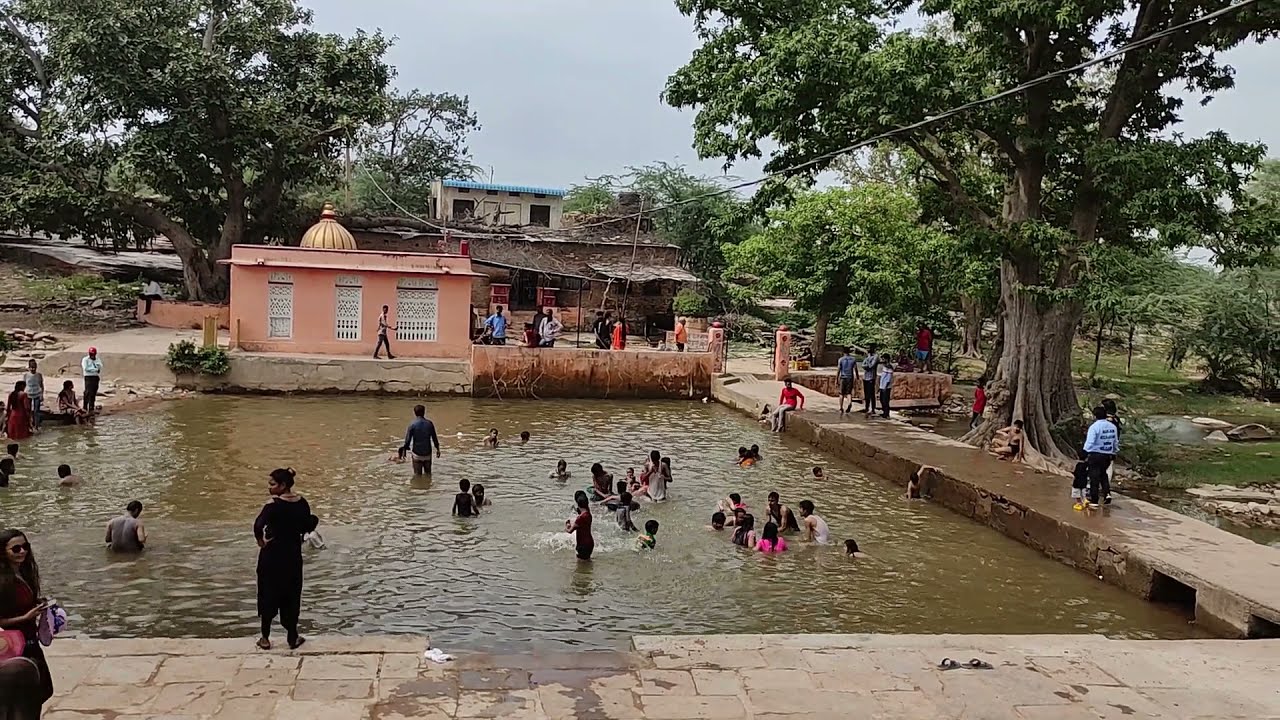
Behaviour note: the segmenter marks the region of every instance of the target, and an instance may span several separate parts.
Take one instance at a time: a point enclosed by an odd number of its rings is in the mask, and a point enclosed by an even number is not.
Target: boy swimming
[[[495,448],[499,446],[499,437],[497,428],[490,428],[490,429],[484,440],[484,445],[487,447]]]
[[[479,515],[480,508],[486,506],[492,506],[492,501],[485,496],[485,487],[478,483],[472,486],[471,491],[473,498],[473,508],[475,515]]]
[[[644,533],[637,537],[637,549],[643,550],[646,549],[653,550],[656,546],[656,534],[659,528],[659,524],[657,520],[649,520],[645,522]]]
[[[452,516],[465,517],[470,517],[478,515],[478,509],[474,507],[473,501],[473,497],[470,491],[470,482],[466,479],[460,479],[459,484],[460,492],[456,494],[454,503],[451,512]]]
[[[615,519],[620,529],[629,532],[634,532],[638,530],[632,521],[631,517],[632,505],[632,498],[629,492],[623,492],[620,494],[619,501],[616,505],[615,511]]]
[[[868,556],[861,552],[855,539],[848,539],[845,541],[846,555],[853,558],[864,558]]]
[[[740,446],[738,450],[738,457],[736,462],[739,466],[746,467],[750,467],[754,465],[756,461],[751,455],[749,450],[744,446]]]
[[[721,511],[717,511],[712,514],[710,528],[716,531],[722,531],[726,524],[726,516],[724,512]]]
[[[567,462],[562,459],[557,462],[555,470],[551,471],[548,477],[557,480],[564,481],[570,478],[571,474],[567,469]]]
[[[520,441],[522,445],[527,444],[530,438],[530,433],[527,431],[522,431],[520,434]]]

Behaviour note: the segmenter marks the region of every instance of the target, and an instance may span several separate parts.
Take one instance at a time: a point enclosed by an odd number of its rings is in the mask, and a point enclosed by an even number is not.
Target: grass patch
[[[74,275],[59,277],[31,277],[23,278],[23,283],[30,297],[41,301],[79,300],[87,298],[99,298],[107,302],[112,301],[133,302],[140,294],[144,284],[140,281],[126,283],[106,279],[93,275]]]
[[[1280,440],[1218,444],[1201,446],[1183,445],[1170,445],[1165,460],[1166,469],[1153,482],[1160,487],[1183,489],[1202,484],[1216,484],[1236,486],[1264,483],[1280,483]],[[1269,457],[1257,453],[1269,453]]]

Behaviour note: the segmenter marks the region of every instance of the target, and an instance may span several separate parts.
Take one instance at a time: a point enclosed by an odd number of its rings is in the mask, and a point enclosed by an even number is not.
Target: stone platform
[[[861,415],[839,416],[837,399],[815,393],[807,395],[806,411],[788,415],[788,433],[904,486],[911,472],[923,464],[938,468],[922,480],[933,501],[989,526],[1050,556],[1145,598],[1182,607],[1210,632],[1232,637],[1280,637],[1280,551],[1152,504],[1124,497],[1098,511],[1074,512],[1069,496],[1070,479],[999,460],[977,449],[896,420],[866,419]],[[716,379],[714,398],[754,417],[763,405],[776,403],[782,383],[738,375]]]
[[[952,391],[952,376],[942,373],[896,372],[894,376],[890,399],[890,409],[921,408],[935,408],[945,403]],[[832,397],[838,397],[840,389],[837,370],[832,368],[813,370],[792,370],[789,375],[795,384]],[[852,396],[860,404],[863,400],[863,383],[859,380],[854,383]]]
[[[1019,636],[747,635],[735,636],[637,637],[632,652],[588,651],[518,655],[464,655],[454,662],[438,666],[422,660],[423,638],[313,638],[299,651],[258,651],[251,640],[59,640],[48,651],[57,689],[43,720],[452,720],[456,718],[506,718],[525,720],[839,719],[892,720],[1231,720],[1280,718],[1280,695],[1271,665],[1280,654],[1280,641],[1122,641],[1087,635]],[[938,669],[944,656],[963,662],[978,657],[993,669]]]

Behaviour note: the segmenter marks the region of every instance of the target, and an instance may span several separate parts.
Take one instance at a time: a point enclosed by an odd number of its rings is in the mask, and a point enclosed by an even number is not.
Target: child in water
[[[60,480],[59,485],[66,487],[74,486],[80,482],[80,479],[77,475],[73,474],[70,466],[66,464],[60,464],[57,469],[57,474]]]
[[[470,492],[470,483],[466,478],[459,481],[460,492],[456,494],[451,514],[458,517],[471,517],[478,514],[473,504],[473,498]]]
[[[530,433],[527,431],[522,431],[520,434],[520,440],[522,445],[527,444],[530,438]]]
[[[491,500],[485,497],[485,490],[482,484],[478,483],[472,486],[471,490],[473,498],[473,506],[474,512],[478,517],[481,507],[492,505]]]
[[[825,476],[823,468],[820,466],[814,466],[812,469],[812,474],[815,480],[821,481],[825,481]]]
[[[762,460],[762,457],[760,453],[760,449],[758,444],[754,444],[749,448],[748,453],[749,457],[758,462]]]
[[[756,461],[750,454],[750,451],[744,446],[740,446],[738,449],[738,457],[736,463],[742,467],[750,467],[754,465]]]
[[[646,549],[651,550],[656,547],[656,534],[659,528],[659,524],[657,520],[649,520],[645,522],[644,533],[637,537],[637,549],[642,550]]]
[[[761,537],[756,545],[757,551],[768,554],[783,552],[788,548],[785,539],[779,537],[777,524],[771,521],[766,523],[762,531]]]
[[[632,506],[632,498],[629,492],[622,492],[616,505],[615,514],[616,521],[620,529],[627,532],[634,532],[638,530],[632,521],[631,516]]]
[[[555,470],[551,471],[548,477],[556,480],[565,481],[571,477],[571,473],[567,469],[567,463],[563,458],[557,462]]]
[[[866,554],[861,552],[855,539],[848,539],[845,541],[846,551],[846,555],[851,558],[859,559],[868,557]]]
[[[499,446],[499,437],[497,428],[491,428],[488,434],[485,438],[484,443],[486,447],[495,448]]]
[[[720,511],[717,511],[712,514],[710,528],[716,531],[722,531],[726,524],[726,516],[724,512]]]

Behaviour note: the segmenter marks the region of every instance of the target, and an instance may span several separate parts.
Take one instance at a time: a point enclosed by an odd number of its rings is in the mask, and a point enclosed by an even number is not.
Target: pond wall
[[[472,348],[471,361],[472,395],[477,397],[690,399],[708,397],[711,391],[713,356],[710,352],[686,353],[639,350],[592,350],[569,348],[532,348],[513,346],[476,346]]]
[[[222,304],[212,304],[163,300],[153,300],[150,314],[145,312],[145,300],[140,299],[137,303],[136,315],[138,320],[156,327],[175,329],[202,329],[205,317],[216,316],[218,329],[230,329],[230,317],[229,306]]]

